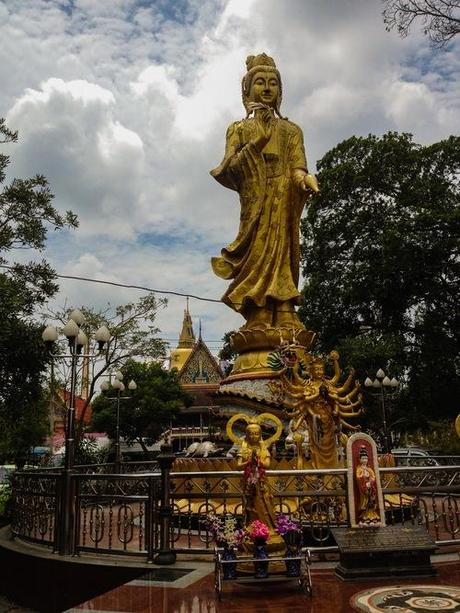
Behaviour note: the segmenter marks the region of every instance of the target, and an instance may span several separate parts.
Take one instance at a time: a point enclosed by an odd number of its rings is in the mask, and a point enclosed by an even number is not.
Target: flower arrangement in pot
[[[261,561],[254,562],[255,578],[264,578],[268,577],[268,561],[263,561],[268,559],[268,554],[266,548],[267,541],[269,540],[270,534],[268,526],[259,520],[253,520],[246,530],[247,537],[254,543],[254,557]]]
[[[219,518],[214,514],[210,514],[206,519],[206,528],[210,531],[217,546],[223,548],[222,560],[226,561],[235,560],[237,551],[246,536],[245,530],[237,528],[237,519],[233,515],[228,515],[223,518]],[[227,563],[222,565],[224,579],[235,579],[237,574],[236,564]]]
[[[297,521],[293,520],[288,516],[284,514],[277,515],[276,530],[283,538],[286,544],[286,550],[285,557],[288,558],[285,563],[287,576],[292,577],[298,577],[300,574],[300,560],[293,559],[293,560],[288,559],[298,557],[302,542],[302,533],[300,525]]]

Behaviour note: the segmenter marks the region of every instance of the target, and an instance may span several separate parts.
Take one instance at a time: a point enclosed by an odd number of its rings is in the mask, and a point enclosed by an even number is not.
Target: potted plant
[[[223,548],[222,559],[225,561],[236,560],[237,550],[245,537],[245,530],[237,528],[237,521],[234,516],[228,515],[224,518],[220,518],[211,513],[206,520],[207,528],[212,534],[217,546]],[[224,579],[235,579],[237,574],[236,564],[227,563],[222,565]]]
[[[290,560],[289,558],[298,557],[302,542],[302,534],[300,525],[297,521],[293,520],[288,516],[284,514],[277,515],[276,530],[284,539],[286,546],[286,550],[285,557],[288,558],[285,563],[287,576],[292,577],[298,577],[300,574],[300,560],[294,559]]]
[[[266,549],[266,545],[270,535],[268,526],[259,520],[253,520],[246,530],[248,538],[254,543],[254,557],[261,561],[254,562],[255,578],[264,578],[268,577],[268,561],[263,561],[268,559],[268,554]]]

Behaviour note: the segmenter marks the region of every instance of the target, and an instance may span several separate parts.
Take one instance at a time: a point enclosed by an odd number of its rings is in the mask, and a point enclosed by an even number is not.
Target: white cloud
[[[442,138],[454,133],[458,133],[460,126],[460,121],[458,109],[451,109],[445,105],[439,104],[439,96],[424,83],[417,82],[394,81],[388,88],[385,98],[388,117],[392,118],[398,131],[412,132],[424,141],[428,141]]]
[[[21,132],[21,140],[14,157],[14,172],[24,175],[40,172],[46,175],[53,188],[59,208],[75,210],[80,216],[80,232],[87,234],[111,234],[115,236],[132,236],[138,198],[138,186],[144,170],[144,152],[141,137],[112,117],[115,100],[113,93],[97,85],[82,80],[66,82],[60,79],[52,78],[43,83],[40,90],[28,89],[14,104],[7,116],[8,122]],[[130,223],[125,223],[121,216],[128,206],[132,207]]]

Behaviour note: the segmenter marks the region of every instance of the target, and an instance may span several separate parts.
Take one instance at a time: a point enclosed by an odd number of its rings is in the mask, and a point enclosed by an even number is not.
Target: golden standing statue
[[[270,466],[271,456],[268,448],[280,438],[283,428],[281,421],[275,416],[269,413],[265,413],[253,417],[240,413],[231,417],[227,424],[227,435],[231,441],[239,446],[237,457],[237,466],[244,471],[244,482],[243,511],[245,527],[249,525],[253,520],[259,520],[265,523],[270,531],[270,539],[272,543],[280,541],[276,531],[276,516],[274,508],[274,503],[266,477],[265,472]],[[275,434],[264,440],[262,436],[261,424],[266,420],[271,421],[277,426]],[[244,437],[238,437],[233,430],[234,424],[239,421],[243,421],[247,424]]]
[[[359,464],[356,469],[355,476],[358,488],[359,495],[358,502],[357,517],[359,525],[370,525],[380,523],[381,519],[379,509],[377,491],[377,485],[375,473],[369,465],[369,458],[365,446],[360,450],[359,459]]]
[[[227,131],[225,155],[221,164],[210,173],[222,185],[239,193],[241,209],[239,230],[236,239],[221,251],[221,256],[212,259],[213,270],[220,277],[233,280],[221,300],[247,319],[243,329],[256,330],[271,328],[304,329],[294,309],[300,295],[298,290],[299,270],[299,226],[301,213],[309,195],[319,191],[316,178],[308,172],[301,128],[282,117],[280,111],[282,92],[281,77],[273,59],[265,54],[247,57],[247,72],[242,81],[242,96],[247,118],[231,124]]]

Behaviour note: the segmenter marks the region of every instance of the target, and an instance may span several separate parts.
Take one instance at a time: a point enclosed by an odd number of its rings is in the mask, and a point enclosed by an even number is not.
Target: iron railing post
[[[157,519],[156,508],[155,485],[155,477],[150,476],[148,480],[148,497],[146,505],[145,520],[145,534],[147,554],[147,562],[152,563],[154,559],[154,554],[156,550],[156,537],[155,539],[157,528],[155,524]]]
[[[60,555],[74,555],[75,535],[75,482],[72,474],[72,470],[64,469],[61,478],[61,486],[60,490],[61,494],[60,501],[58,551]]]
[[[154,564],[165,565],[174,564],[176,561],[176,554],[172,548],[171,543],[171,525],[172,513],[170,483],[170,471],[175,458],[172,452],[172,446],[168,444],[161,445],[161,452],[157,458],[161,472],[161,503],[159,512],[160,528],[160,548],[158,553],[154,559]]]

